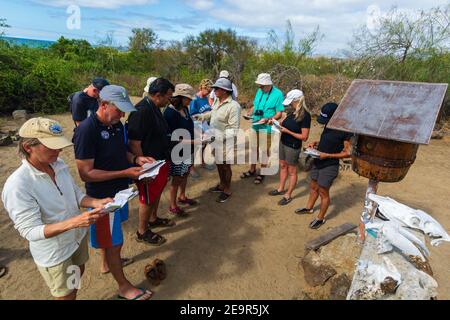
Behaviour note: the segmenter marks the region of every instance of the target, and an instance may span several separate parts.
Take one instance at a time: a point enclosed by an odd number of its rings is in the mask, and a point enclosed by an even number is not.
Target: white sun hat
[[[256,81],[255,82],[256,84],[265,86],[268,85],[273,85],[270,74],[266,73],[263,73],[259,74]]]
[[[286,106],[290,105],[292,102],[293,101],[298,99],[304,95],[302,91],[297,89],[296,89],[289,91],[286,96],[286,98],[283,102],[282,104]]]
[[[148,78],[146,88],[145,86],[144,90],[147,94],[149,92],[149,88],[152,83],[153,82],[158,78],[156,77],[152,77]]]
[[[230,75],[228,71],[226,70],[222,70],[219,75],[219,78],[229,78]]]

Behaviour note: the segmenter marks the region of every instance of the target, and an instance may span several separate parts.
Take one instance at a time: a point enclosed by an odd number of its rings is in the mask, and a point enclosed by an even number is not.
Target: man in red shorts
[[[149,88],[148,96],[143,98],[135,107],[137,111],[131,113],[128,119],[128,131],[129,147],[132,153],[139,156],[151,157],[156,160],[165,160],[168,162],[162,166],[157,177],[153,180],[141,181],[137,183],[139,191],[140,202],[139,215],[139,223],[136,241],[158,246],[164,243],[167,240],[160,235],[151,231],[151,228],[158,227],[170,227],[175,225],[174,221],[170,219],[165,219],[157,217],[157,212],[161,195],[167,183],[169,176],[170,142],[170,133],[168,125],[162,114],[161,109],[167,106],[170,102],[174,89],[174,85],[169,81],[162,78],[158,78],[152,82]]]

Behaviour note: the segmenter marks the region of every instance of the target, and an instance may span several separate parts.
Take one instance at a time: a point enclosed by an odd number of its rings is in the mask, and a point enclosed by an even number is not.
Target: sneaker
[[[284,197],[278,202],[278,205],[283,206],[289,204],[292,200],[292,198],[288,198]]]
[[[313,214],[314,210],[315,209],[300,208],[301,209],[296,209],[295,212],[297,214]]]
[[[231,195],[232,194],[226,194],[225,192],[221,192],[221,193],[217,199],[216,202],[221,203],[223,203],[227,201]]]
[[[325,225],[326,220],[325,219],[321,220],[315,219],[310,223],[309,227],[312,229],[316,229],[320,228],[324,223]]]

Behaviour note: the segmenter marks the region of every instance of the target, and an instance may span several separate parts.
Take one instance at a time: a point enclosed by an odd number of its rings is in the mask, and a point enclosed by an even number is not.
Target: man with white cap
[[[226,202],[231,195],[231,182],[232,174],[231,165],[234,161],[235,149],[235,141],[240,123],[240,112],[241,108],[238,102],[232,99],[231,95],[232,91],[232,84],[230,80],[220,77],[212,87],[215,89],[217,98],[215,99],[211,112],[200,114],[194,117],[197,121],[210,120],[211,127],[214,131],[214,135],[217,140],[213,143],[216,147],[215,152],[216,163],[219,175],[220,181],[218,185],[210,189],[211,192],[220,193],[216,201],[220,203]]]
[[[76,299],[78,285],[69,286],[75,273],[82,277],[85,268],[85,264],[89,258],[87,242],[87,227],[103,217],[107,214],[102,209],[104,205],[113,200],[109,198],[103,199],[95,199],[84,194],[76,185],[70,174],[68,166],[59,157],[61,150],[73,144],[65,138],[60,124],[54,120],[43,118],[33,118],[24,123],[19,132],[19,153],[23,159],[22,164],[7,180],[3,188],[2,199],[4,206],[20,235],[29,241],[29,246],[32,256],[52,295],[58,300],[71,300]],[[80,207],[97,209],[81,213]]]
[[[129,179],[136,179],[140,176],[143,164],[152,162],[154,160],[142,156],[138,157],[128,151],[124,135],[124,127],[120,120],[128,112],[136,110],[130,101],[127,91],[122,86],[110,85],[103,88],[100,94],[100,105],[98,111],[82,122],[75,131],[74,140],[76,162],[81,179],[86,182],[86,188],[87,194],[96,197],[114,197],[116,193],[129,187]],[[127,264],[120,256],[124,238],[121,225],[128,217],[128,205],[98,220],[91,228],[90,238],[92,247],[104,250],[105,261],[101,272],[111,272],[119,287],[119,297],[126,299],[148,300],[151,296],[151,292],[134,287],[126,278],[123,272],[123,264]]]
[[[232,81],[232,91],[231,95],[233,100],[237,101],[238,95],[238,90],[235,84]],[[230,74],[227,70],[222,70],[219,74],[219,79],[222,78],[223,78],[227,79],[231,81]],[[212,90],[210,94],[210,102],[211,106],[213,104],[215,99],[216,99],[215,90]]]
[[[247,178],[255,176],[254,184],[260,184],[264,181],[264,176],[261,172],[257,175],[257,164],[258,158],[262,168],[267,167],[268,160],[270,153],[272,136],[271,127],[268,123],[271,119],[279,120],[284,110],[283,102],[284,98],[282,91],[273,85],[270,74],[266,73],[260,73],[255,82],[259,87],[253,102],[253,107],[249,110],[248,117],[252,119],[252,129],[250,133],[250,149],[251,165],[249,170],[241,174],[241,178]]]

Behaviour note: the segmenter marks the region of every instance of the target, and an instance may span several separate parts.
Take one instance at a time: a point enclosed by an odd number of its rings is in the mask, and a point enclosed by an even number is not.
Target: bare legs
[[[311,210],[314,206],[319,196],[320,196],[321,200],[320,207],[320,211],[318,216],[318,220],[323,220],[325,216],[329,206],[330,202],[329,188],[324,188],[319,186],[315,180],[312,180],[310,184],[310,195],[307,204],[306,208]]]
[[[219,173],[220,182],[219,186],[221,190],[228,195],[231,194],[231,184],[232,174],[231,165],[227,164],[217,164],[218,173]]]

